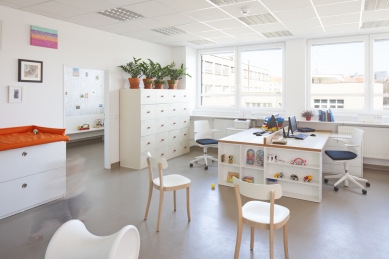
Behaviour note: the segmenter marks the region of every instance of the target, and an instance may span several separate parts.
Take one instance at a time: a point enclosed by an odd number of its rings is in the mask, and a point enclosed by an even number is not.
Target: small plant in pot
[[[186,73],[186,67],[185,69],[182,63],[180,67],[181,68],[173,68],[175,67],[175,63],[173,62],[172,64],[168,66],[168,75],[170,78],[170,80],[167,80],[169,85],[169,89],[177,89],[178,81],[185,75],[191,77],[190,75]]]
[[[132,77],[128,78],[130,85],[130,89],[139,89],[140,79],[140,78],[142,75],[141,67],[140,66],[139,61],[142,59],[138,58],[140,59],[133,58],[134,62],[133,60],[125,65],[118,66],[121,68]]]
[[[144,61],[143,60],[140,64],[141,70],[143,74],[147,78],[143,79],[145,89],[152,89],[153,80],[155,77],[157,73],[159,64],[152,61],[153,60],[148,59],[149,62],[147,63]]]
[[[160,64],[157,64],[158,68],[156,74],[156,79],[154,81],[155,89],[163,89],[164,84],[166,84],[166,81],[164,79],[167,75],[168,77],[168,66],[163,67],[162,68]]]
[[[304,110],[301,114],[302,117],[306,118],[307,121],[310,121],[314,114],[315,114],[313,110]]]

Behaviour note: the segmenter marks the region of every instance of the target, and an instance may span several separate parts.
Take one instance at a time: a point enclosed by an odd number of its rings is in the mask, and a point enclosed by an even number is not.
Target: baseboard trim
[[[368,169],[372,169],[385,171],[389,171],[389,166],[376,165],[370,164],[363,164],[363,167]]]
[[[113,163],[111,163],[111,169],[120,167],[120,161]]]

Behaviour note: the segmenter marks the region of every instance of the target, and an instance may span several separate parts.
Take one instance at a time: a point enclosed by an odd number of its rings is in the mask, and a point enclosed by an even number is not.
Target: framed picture
[[[22,98],[22,87],[20,86],[9,86],[9,103],[21,103],[23,99]]]
[[[27,82],[42,83],[43,81],[43,62],[41,61],[27,60],[18,59],[18,82]]]

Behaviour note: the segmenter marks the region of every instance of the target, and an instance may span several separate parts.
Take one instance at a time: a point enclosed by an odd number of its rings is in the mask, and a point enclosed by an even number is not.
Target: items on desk
[[[306,109],[308,110],[304,110],[301,114],[301,115],[304,119],[305,117],[307,121],[310,121],[312,117],[313,117],[315,113],[314,110],[312,110]]]
[[[250,126],[251,120],[243,119],[235,119],[234,122],[234,128],[239,129],[249,129],[251,125]]]
[[[236,172],[228,172],[227,178],[227,182],[232,183],[233,183],[233,177],[235,177],[239,179],[239,176],[240,174]]]
[[[306,127],[302,127],[304,128],[298,128],[298,131],[301,132],[315,132],[315,129],[310,128]]]
[[[221,157],[221,162],[225,162],[225,154],[222,154]]]
[[[317,135],[314,134],[309,135],[315,137]]]
[[[264,151],[260,149],[256,151],[256,165],[259,166],[263,166],[264,164]]]
[[[277,130],[277,124],[279,129],[283,127],[284,119],[284,118],[278,116],[278,118],[274,118],[277,117],[273,115],[270,117],[265,117],[264,122],[262,126],[262,129],[269,131],[273,131],[273,132]]]
[[[251,165],[255,164],[254,163],[255,155],[255,153],[253,149],[248,149],[247,151],[246,160],[246,164]]]
[[[254,183],[254,177],[252,176],[246,176],[244,177],[243,177],[242,181],[250,183]]]
[[[306,176],[305,176],[303,180],[305,181],[303,182],[311,182],[312,180],[312,176],[310,175]]]
[[[233,157],[231,154],[229,157],[228,164],[233,164]]]
[[[294,165],[304,165],[305,167],[306,163],[306,160],[305,160],[301,158],[297,158],[293,160],[290,162],[290,163]]]
[[[327,109],[329,110],[318,110],[319,120],[319,121],[330,122],[335,122],[335,120],[331,109]]]
[[[277,172],[274,176],[274,178],[284,178],[284,173],[282,172],[278,173]]]
[[[297,181],[299,180],[297,175],[293,174],[290,176],[291,181],[292,180]]]

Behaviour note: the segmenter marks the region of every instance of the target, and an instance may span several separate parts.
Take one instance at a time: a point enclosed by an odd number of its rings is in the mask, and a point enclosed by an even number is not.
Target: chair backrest
[[[271,200],[271,191],[274,191],[275,197],[273,198],[278,199],[282,197],[282,189],[281,185],[277,184],[266,185],[264,184],[258,184],[248,183],[234,177],[233,180],[234,185],[239,185],[240,194],[247,197],[254,199],[263,200],[267,200],[267,201]]]
[[[194,121],[194,127],[195,137],[194,135],[195,140],[200,139],[214,138],[213,137],[213,129],[212,131],[209,127],[209,121],[207,120],[197,120],[199,121]]]
[[[364,131],[360,129],[354,128],[353,129],[351,139],[351,143],[354,145],[360,145],[362,144],[363,136]]]
[[[152,169],[153,168],[157,168],[157,169],[159,168],[159,164],[163,165],[162,166],[162,169],[164,169],[168,168],[168,164],[165,158],[156,158],[151,156],[150,152],[148,152],[148,156],[147,158]]]

